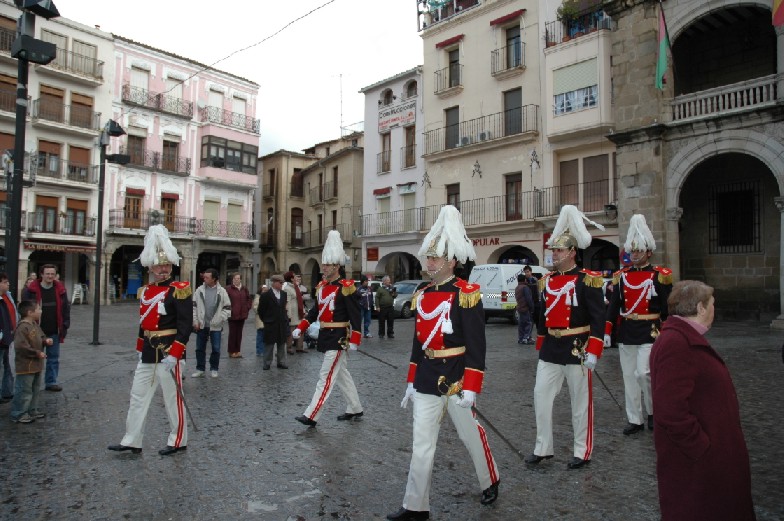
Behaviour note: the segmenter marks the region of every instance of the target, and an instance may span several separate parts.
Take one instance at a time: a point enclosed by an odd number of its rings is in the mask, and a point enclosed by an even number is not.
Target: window
[[[515,68],[521,65],[522,61],[522,44],[520,34],[520,26],[516,26],[506,29],[506,65],[507,69]]]
[[[41,40],[46,42],[55,44],[58,50],[62,50],[63,51],[67,49],[67,39],[65,36],[58,34],[46,29],[41,29]],[[56,58],[49,64],[53,67],[63,69],[67,69],[67,61],[68,57],[66,52],[56,52]]]
[[[418,92],[417,90],[418,88],[417,82],[412,80],[407,84],[406,91],[406,97],[409,98],[417,96]]]
[[[712,186],[709,204],[709,252],[715,254],[722,254],[753,253],[762,251],[760,236],[760,182],[755,180],[738,182]]]
[[[208,106],[216,107],[222,110],[224,103],[224,96],[222,92],[214,90],[209,90],[208,97]]]
[[[65,94],[64,90],[44,85],[40,85],[40,96],[37,114],[39,118],[57,122],[64,123],[64,100]]]
[[[303,177],[302,173],[302,169],[295,168],[291,179],[291,197],[304,197]]]
[[[409,126],[404,128],[405,138],[404,161],[404,168],[416,167],[416,130],[414,126]]]
[[[583,158],[582,195],[582,205],[579,207],[585,212],[590,212],[603,210],[604,205],[614,199],[610,198],[609,189],[610,175],[609,154],[603,154]]]
[[[124,219],[126,228],[141,228],[142,200],[143,196],[134,194],[126,194],[124,210]]]
[[[69,158],[67,166],[67,176],[69,180],[84,182],[90,182],[89,172],[90,164],[90,149],[69,146]]]
[[[571,204],[579,207],[579,168],[578,159],[566,161],[561,161],[559,165],[560,181],[560,194],[559,205]]]
[[[449,87],[455,87],[461,85],[460,71],[459,54],[459,49],[455,49],[448,52],[449,68]]]
[[[149,71],[134,67],[131,68],[130,83],[131,87],[135,88],[140,89],[146,92],[148,90],[149,82]]]
[[[290,244],[294,247],[300,247],[304,245],[303,226],[303,210],[299,208],[291,208],[291,233]]]
[[[555,115],[564,114],[597,106],[598,100],[598,72],[597,59],[594,58],[558,69],[553,72],[554,96],[554,105],[553,110]]]
[[[522,88],[517,88],[512,90],[504,92],[504,131],[507,136],[522,133]]]
[[[386,132],[388,133],[381,134],[382,148],[379,159],[379,173],[383,173],[390,172],[391,168],[390,160],[391,134],[390,132]]]
[[[94,101],[91,97],[76,93],[72,93],[71,96],[70,119],[70,125],[82,128],[93,128],[93,109]]]
[[[339,172],[339,168],[337,165],[332,168],[332,175],[331,190],[328,190],[327,194],[327,198],[338,198],[338,184]]]
[[[268,182],[265,187],[264,195],[270,197],[275,197],[276,177],[276,169],[268,169]]]
[[[459,107],[453,107],[444,110],[446,124],[445,129],[445,140],[446,138],[445,149],[451,149],[460,146],[459,121]]]
[[[175,227],[177,199],[168,194],[162,194],[161,199],[161,208],[164,219],[163,224],[170,232],[177,231]]]
[[[102,71],[99,69],[97,61],[97,46],[77,40],[73,40],[73,45],[72,66],[74,71],[89,76],[99,78],[102,76]]]
[[[167,77],[165,81],[165,95],[180,99],[183,97],[183,81],[179,79],[171,77]]]
[[[460,207],[460,187],[459,182],[455,184],[446,185],[446,204],[455,206],[459,211]]]
[[[57,233],[57,215],[59,202],[57,197],[38,195],[36,197],[36,207],[34,215],[34,224],[33,231],[47,233]]]
[[[505,178],[505,192],[506,220],[518,220],[522,219],[522,173],[517,173],[508,175]]]
[[[16,108],[15,98],[16,100],[16,78],[4,74],[0,74],[0,110],[11,112],[15,112]]]
[[[146,138],[133,135],[127,135],[127,151],[130,156],[130,164],[143,166],[145,163],[145,152]]]
[[[258,146],[232,141],[214,136],[205,136],[202,138],[201,157],[201,166],[208,166],[218,168],[223,168],[255,175],[257,166]]]
[[[40,140],[38,144],[38,153],[37,174],[52,177],[60,177],[61,144]]]
[[[162,157],[162,169],[168,171],[178,171],[179,149],[179,143],[171,141],[163,140]]]
[[[232,111],[236,114],[242,116],[246,116],[246,107],[247,103],[245,99],[234,97],[232,99]]]
[[[62,233],[76,235],[85,235],[86,229],[86,223],[87,201],[81,200],[67,199],[67,208]]]
[[[382,105],[387,106],[387,105],[391,105],[395,97],[391,89],[387,89],[383,92],[383,96]]]
[[[337,210],[332,210],[331,213],[331,229],[337,229]]]
[[[323,214],[318,214],[317,216],[318,244],[322,244],[324,239],[323,226]]]

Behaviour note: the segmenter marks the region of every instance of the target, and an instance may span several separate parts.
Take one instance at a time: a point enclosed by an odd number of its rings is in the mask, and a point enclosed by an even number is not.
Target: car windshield
[[[403,294],[414,293],[416,289],[416,284],[408,283],[400,283],[395,285],[396,289],[399,294]]]

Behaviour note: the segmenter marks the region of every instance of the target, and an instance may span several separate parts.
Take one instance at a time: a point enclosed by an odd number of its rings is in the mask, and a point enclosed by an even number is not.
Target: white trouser
[[[324,406],[336,383],[344,395],[347,401],[347,413],[355,414],[363,411],[354,382],[347,368],[347,352],[343,350],[331,350],[324,353],[324,357],[319,376],[319,380],[311,402],[303,415],[317,422],[323,410]]]
[[[171,429],[167,442],[167,446],[176,447],[187,446],[188,438],[184,404],[176,388],[181,382],[181,369],[185,362],[176,363],[174,370],[177,382],[163,364],[139,363],[135,371],[130,397],[130,402],[126,424],[126,432],[120,444],[131,447],[141,448],[144,434],[144,427],[147,413],[152,399],[159,384],[162,390],[165,406]]]
[[[413,445],[411,462],[403,505],[406,509],[416,511],[430,511],[429,498],[434,458],[440,425],[446,408],[461,440],[467,448],[474,465],[481,489],[485,490],[499,480],[498,470],[488,445],[485,431],[475,418],[472,410],[458,406],[459,397],[455,395],[448,397],[417,393],[414,398],[413,423]]]
[[[534,454],[540,456],[554,455],[552,417],[554,400],[561,390],[565,377],[570,393],[574,442],[573,456],[589,461],[592,454],[593,440],[592,371],[578,364],[559,365],[539,360],[538,362],[534,394],[537,434]]]
[[[619,344],[620,360],[623,375],[625,395],[625,403],[628,422],[639,425],[646,423],[642,408],[641,391],[644,398],[645,408],[648,414],[653,415],[653,410],[650,369],[649,362],[652,344],[638,345]]]

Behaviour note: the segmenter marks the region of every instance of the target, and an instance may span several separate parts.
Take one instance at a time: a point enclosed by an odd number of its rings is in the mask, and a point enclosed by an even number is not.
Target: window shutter
[[[554,95],[562,94],[598,84],[597,58],[593,58],[554,71]]]

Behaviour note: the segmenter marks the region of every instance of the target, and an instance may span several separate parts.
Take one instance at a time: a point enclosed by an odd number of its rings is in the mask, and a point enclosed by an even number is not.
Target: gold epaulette
[[[481,289],[480,285],[468,282],[462,279],[457,279],[454,285],[460,289],[459,298],[459,306],[463,308],[470,308],[476,306],[481,300]]]
[[[170,285],[174,288],[173,296],[177,299],[184,299],[192,296],[192,289],[188,281],[184,281],[182,282],[174,282]]]
[[[620,282],[621,277],[624,272],[628,270],[628,268],[624,268],[622,269],[617,271],[613,273],[612,281],[613,285],[618,285]]]
[[[317,290],[326,285],[327,285],[327,282],[323,280],[322,280],[317,284],[316,288]]]
[[[352,295],[356,290],[355,280],[351,280],[341,279],[340,283],[342,287],[342,295],[347,296]]]
[[[423,292],[432,285],[432,283],[423,287],[416,291],[415,292],[412,297],[411,304],[411,310],[416,312],[418,299]]]
[[[539,279],[537,283],[538,287],[538,291],[540,294],[544,292],[546,286],[547,280],[551,273],[547,273]]]
[[[653,266],[654,271],[658,272],[658,279],[661,284],[671,285],[673,283],[672,270],[668,268],[661,266]]]
[[[589,287],[602,289],[603,285],[603,280],[601,272],[594,271],[588,270],[581,270],[584,275],[583,281],[585,285]]]

